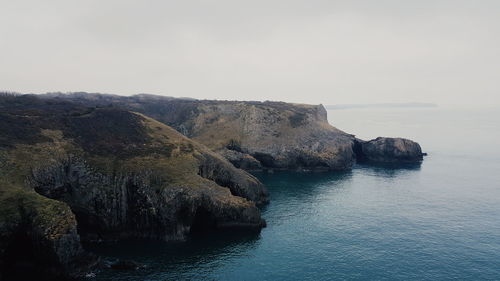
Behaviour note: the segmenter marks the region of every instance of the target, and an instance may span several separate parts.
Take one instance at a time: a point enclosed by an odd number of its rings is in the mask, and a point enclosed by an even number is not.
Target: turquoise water
[[[405,136],[420,142],[423,148],[429,155],[421,165],[409,165],[402,167],[380,166],[356,166],[352,171],[333,173],[260,173],[256,175],[269,187],[272,202],[262,210],[268,225],[260,234],[251,235],[214,233],[200,237],[191,237],[188,241],[175,243],[145,242],[127,242],[95,245],[90,248],[109,259],[117,258],[130,259],[149,265],[144,269],[133,271],[116,271],[108,270],[97,272],[96,280],[500,280],[500,148],[500,112],[493,110],[449,110],[437,108],[433,109],[377,109],[337,110],[329,112],[330,121],[337,127],[367,139],[379,136]]]

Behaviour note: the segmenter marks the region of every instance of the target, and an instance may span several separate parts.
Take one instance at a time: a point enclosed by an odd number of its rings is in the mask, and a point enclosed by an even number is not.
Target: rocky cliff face
[[[353,136],[335,128],[328,123],[326,109],[321,105],[292,104],[280,102],[252,102],[189,100],[146,95],[127,97],[104,95],[91,95],[83,94],[63,95],[52,94],[48,96],[89,105],[110,105],[124,108],[143,113],[174,128],[183,134],[205,145],[223,155],[236,166],[246,169],[309,169],[340,170],[350,168],[355,161],[355,155],[352,149],[355,140]]]
[[[323,105],[308,105],[277,102],[249,102],[182,99],[150,95],[138,95],[129,97],[95,94],[75,93],[73,94],[48,94],[48,97],[71,101],[86,105],[101,106],[105,105],[124,108],[143,113],[172,127],[183,134],[205,145],[219,153],[237,167],[249,170],[272,169],[313,170],[336,170],[349,169],[357,161],[369,160],[373,162],[408,162],[421,160],[418,150],[414,150],[409,142],[403,143],[397,138],[384,138],[365,142],[330,125],[327,120],[327,113]]]
[[[53,280],[80,276],[97,261],[95,257],[82,249],[76,227],[76,220],[70,209],[66,204],[45,198],[31,191],[2,182],[0,189],[0,280]]]
[[[22,263],[15,248],[24,243],[30,245],[25,251],[37,265],[42,265],[54,272],[62,272],[65,276],[77,274],[82,267],[77,266],[85,255],[80,246],[80,236],[90,239],[115,239],[125,237],[142,237],[162,239],[182,239],[191,232],[212,229],[240,228],[258,231],[265,225],[255,204],[268,202],[268,196],[265,188],[255,177],[233,166],[223,158],[203,145],[192,141],[164,124],[137,113],[111,108],[85,108],[77,105],[25,96],[10,98],[9,103],[0,103],[0,127],[5,129],[0,137],[0,176],[5,185],[0,185],[2,194],[0,206],[8,206],[13,215],[0,216],[0,229],[3,236],[0,245],[0,262],[3,262],[2,272],[8,272],[9,262]]]
[[[418,144],[405,139],[381,138],[366,142],[328,125],[324,106],[303,105],[272,102],[203,101],[144,95],[126,97],[82,93],[70,95],[51,94],[43,97],[0,95],[0,265],[2,274],[33,272],[48,276],[76,276],[96,260],[80,247],[80,237],[91,239],[142,237],[164,239],[181,239],[191,232],[209,229],[240,228],[259,231],[265,224],[256,205],[269,201],[266,189],[256,178],[235,166],[247,169],[337,170],[350,168],[356,161],[399,162],[421,161],[423,155]]]
[[[108,174],[100,172],[81,159],[73,156],[58,162],[52,166],[35,169],[28,182],[37,192],[47,197],[67,203],[76,215],[79,225],[80,234],[97,239],[135,237],[163,239],[161,240],[182,239],[195,228],[225,228],[229,226],[237,226],[249,229],[260,230],[263,224],[259,211],[252,202],[232,195],[229,190],[220,186],[209,180],[201,179],[197,185],[179,183],[169,184],[167,178],[160,173],[147,169],[135,172]]]
[[[326,111],[323,106],[295,105],[268,102],[266,103],[222,103],[215,105],[200,106],[198,110],[199,114],[194,120],[190,133],[194,139],[206,144],[223,155],[227,155],[231,151],[241,153],[240,157],[232,162],[237,165],[243,166],[254,159],[263,167],[274,169],[321,169],[330,170],[347,169],[353,164],[355,157],[352,149],[353,137],[329,125],[326,119]]]

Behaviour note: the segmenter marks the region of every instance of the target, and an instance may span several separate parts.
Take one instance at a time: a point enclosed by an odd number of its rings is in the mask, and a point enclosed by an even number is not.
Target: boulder
[[[392,162],[409,163],[422,161],[425,153],[423,153],[419,144],[410,140],[402,138],[395,138],[379,137],[369,141],[356,140],[358,149],[355,149],[359,162],[367,161],[372,162]]]

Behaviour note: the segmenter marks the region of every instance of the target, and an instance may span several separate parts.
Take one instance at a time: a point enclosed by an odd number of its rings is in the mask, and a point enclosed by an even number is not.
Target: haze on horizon
[[[356,104],[421,102],[458,106],[500,106],[500,1],[427,0],[417,1],[386,0],[372,1],[299,1],[295,0],[251,1],[132,1],[128,0],[48,1],[23,0],[13,1],[0,0],[0,89],[26,93],[86,91],[129,95],[139,93],[146,93],[205,99],[256,100],[279,100],[291,102],[332,104]]]

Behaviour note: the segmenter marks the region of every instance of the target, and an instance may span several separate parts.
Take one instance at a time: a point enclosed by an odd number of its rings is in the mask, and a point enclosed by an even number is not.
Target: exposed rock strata
[[[228,190],[219,186],[208,180],[201,180],[197,187],[181,184],[166,184],[167,179],[160,174],[149,170],[133,173],[103,174],[92,168],[81,159],[70,157],[49,167],[35,169],[28,182],[39,193],[47,197],[65,202],[70,206],[77,217],[81,233],[98,239],[134,237],[151,238],[157,238],[165,240],[184,238],[195,227],[212,228],[224,228],[228,226],[237,226],[259,230],[263,224],[259,211],[254,204],[242,198],[233,196]]]

